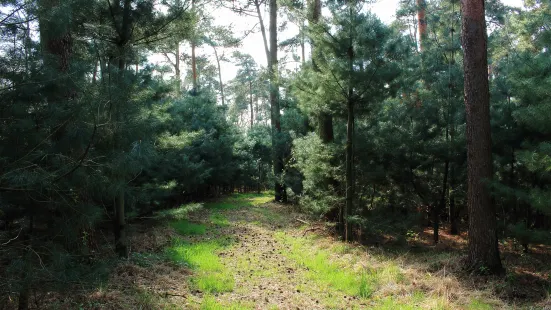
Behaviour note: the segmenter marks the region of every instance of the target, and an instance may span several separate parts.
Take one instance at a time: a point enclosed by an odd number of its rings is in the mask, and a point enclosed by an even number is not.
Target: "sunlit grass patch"
[[[360,271],[355,271],[332,260],[330,251],[325,249],[318,249],[310,245],[306,238],[293,238],[288,236],[283,233],[276,233],[276,238],[283,242],[289,246],[289,251],[286,255],[291,259],[307,270],[307,276],[316,282],[330,288],[347,294],[353,296],[357,296],[363,298],[369,298],[374,292],[378,284],[380,275],[377,271],[367,269]],[[310,255],[303,255],[308,252]]]
[[[422,309],[422,308],[413,304],[408,303],[406,304],[402,303],[391,297],[388,297],[378,301],[376,306],[374,307],[375,309],[386,310],[397,310],[395,309],[404,310],[409,310]]]
[[[245,310],[254,309],[254,307],[252,306],[242,305],[244,304],[239,303],[223,304],[218,302],[212,295],[206,295],[202,300],[200,309],[203,310]]]
[[[242,193],[234,194],[229,198],[232,200],[240,202],[248,206],[257,206],[274,200],[274,195],[268,192],[264,192],[259,194],[257,193]]]
[[[257,194],[249,193],[237,193],[219,201],[207,203],[205,206],[206,208],[214,210],[231,210],[236,209],[247,206],[247,207],[256,206],[269,202],[273,200],[273,195],[266,193]]]
[[[202,235],[206,233],[206,225],[203,224],[193,223],[186,220],[178,220],[180,221],[176,221],[170,222],[170,226],[175,229],[178,234],[185,235]]]
[[[220,213],[214,213],[210,215],[209,220],[211,224],[222,227],[225,227],[230,225],[230,223],[226,216]]]
[[[223,240],[213,240],[190,244],[179,240],[175,240],[173,245],[166,250],[166,254],[169,259],[178,263],[183,263],[189,266],[197,272],[194,276],[191,282],[200,290],[208,293],[225,292],[232,291],[234,287],[234,281],[232,273],[221,263],[217,253],[229,244]]]
[[[253,196],[247,197],[246,199],[251,206],[256,206],[264,204],[269,202],[273,200],[274,198],[274,196],[273,195],[263,194],[256,194]]]
[[[231,210],[239,208],[242,205],[239,205],[233,202],[223,201],[219,201],[215,202],[206,203],[205,208],[213,210]]]
[[[473,299],[467,307],[467,309],[472,310],[491,310],[495,308],[493,306],[482,301],[478,299]]]
[[[260,207],[256,207],[251,210],[259,214],[263,217],[263,220],[271,223],[276,222],[281,222],[286,219],[284,219],[283,215],[272,210],[268,208]]]
[[[203,204],[199,203],[192,203],[190,204],[184,204],[177,208],[159,211],[155,213],[155,218],[161,219],[165,219],[180,220],[188,218],[189,213],[197,211],[203,208]]]

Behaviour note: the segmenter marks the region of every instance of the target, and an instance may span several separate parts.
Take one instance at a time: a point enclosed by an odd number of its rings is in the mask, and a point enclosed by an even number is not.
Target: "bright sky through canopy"
[[[250,16],[240,16],[226,8],[218,8],[209,13],[214,17],[214,20],[217,25],[232,26],[237,37],[241,37],[247,32],[255,27],[255,32],[248,34],[242,43],[242,47],[238,48],[241,52],[250,54],[260,66],[265,67],[267,62],[266,55],[264,50],[263,41],[258,25],[258,18]],[[400,0],[378,0],[370,6],[371,11],[379,17],[383,22],[388,23],[392,22],[395,18],[395,13],[398,7]],[[226,82],[234,78],[238,69],[230,62],[222,62],[221,67],[222,75],[222,79]],[[292,37],[298,33],[298,27],[291,23],[287,23],[287,29],[278,33],[278,41],[281,42]],[[518,7],[522,7],[522,0],[500,0],[506,5]],[[292,57],[289,54],[286,60],[286,67],[291,69],[300,64],[293,61]],[[210,56],[214,62],[214,56],[210,48],[199,48],[198,53]],[[268,32],[268,12],[263,11],[263,18],[266,28]],[[166,60],[159,56],[150,58],[152,62],[161,63]],[[226,57],[231,58],[232,49],[224,51]],[[187,72],[186,63],[182,63],[182,72]],[[184,52],[188,52],[189,46],[183,46]],[[284,52],[279,52],[280,59],[284,56]],[[282,19],[280,14],[279,22],[281,23]]]

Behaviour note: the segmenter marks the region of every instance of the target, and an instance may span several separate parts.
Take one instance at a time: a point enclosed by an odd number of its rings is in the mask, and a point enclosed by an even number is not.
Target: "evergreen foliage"
[[[31,292],[61,291],[103,281],[117,256],[127,257],[132,250],[125,223],[171,213],[165,209],[237,192],[259,192],[274,189],[277,200],[294,202],[304,211],[336,224],[335,233],[346,240],[368,241],[385,230],[401,235],[431,225],[436,244],[442,224],[454,235],[467,230],[469,186],[465,106],[464,59],[461,38],[461,4],[458,0],[401,1],[393,24],[385,24],[372,14],[366,1],[246,1],[221,4],[258,19],[268,63],[260,63],[247,51],[237,50],[243,39],[229,27],[218,26],[208,11],[209,2],[169,0],[50,1],[0,0],[0,292],[0,306],[7,296],[18,296],[20,309],[26,309]],[[533,245],[551,244],[551,55],[551,4],[547,1],[529,0],[523,10],[505,6],[499,1],[486,1],[492,145],[492,180],[485,183],[497,211],[498,239],[516,239],[527,253]],[[169,255],[173,261],[199,266],[201,256],[216,259],[217,242],[208,245],[176,244]],[[217,261],[215,268],[204,273],[205,283],[195,284],[213,292],[233,289],[232,279],[217,289],[214,273],[222,270]],[[208,234],[209,226],[197,226],[179,217],[172,224],[182,234]],[[237,68],[235,77],[228,81],[221,72],[223,62],[232,62]],[[299,30],[287,40],[277,40],[278,31],[289,29],[288,20]],[[427,32],[419,36],[419,13],[422,9]],[[292,50],[295,70],[290,69],[287,56],[277,53]],[[194,51],[201,46],[214,53],[214,59]],[[167,63],[151,64],[152,55],[161,55]],[[225,228],[229,221],[213,216],[212,221]],[[269,17],[263,16],[264,4],[269,10]],[[192,45],[191,56],[183,50]]]

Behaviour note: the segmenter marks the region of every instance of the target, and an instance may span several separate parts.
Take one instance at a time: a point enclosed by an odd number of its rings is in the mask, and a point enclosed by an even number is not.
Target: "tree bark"
[[[487,40],[485,18],[484,0],[462,0],[462,41],[464,57],[464,98],[466,110],[466,127],[468,162],[468,203],[469,223],[467,268],[476,272],[491,273],[502,273],[504,270],[501,263],[498,245],[496,213],[495,207],[492,203],[487,184],[492,178],[493,170],[492,164],[489,98],[489,87],[487,67]]]
[[[115,250],[119,257],[126,258],[128,255],[128,248],[126,232],[125,223],[125,195],[123,190],[119,190],[118,196],[115,200],[115,214],[114,223],[115,245]]]
[[[193,87],[192,92],[193,95],[196,95],[198,88],[197,78],[196,57],[196,46],[195,37],[191,37],[191,56],[192,76],[192,83]],[[195,0],[192,0],[192,10],[195,14]]]
[[[92,77],[92,84],[96,84],[97,78],[98,69],[99,63],[99,58],[95,63],[93,72]]]
[[[321,111],[318,116],[318,135],[323,143],[330,143],[334,141],[333,118],[331,114],[327,112]],[[313,4],[312,19],[312,23],[314,24],[318,23],[321,17],[321,0],[314,0]],[[316,67],[315,63],[315,59],[316,51],[315,46],[312,46],[312,61],[315,69]]]
[[[216,59],[218,71],[218,76],[219,80],[220,88],[221,95],[222,105],[225,106],[225,102],[224,87],[222,78],[221,69],[220,59],[217,52],[216,46],[213,45],[213,47]]]
[[[277,201],[286,202],[287,199],[285,191],[285,187],[281,179],[283,171],[283,163],[282,152],[280,142],[281,127],[280,118],[279,94],[278,71],[278,62],[277,31],[277,0],[269,0],[270,14],[270,50],[269,48],[270,55],[269,59],[270,89],[271,118],[272,136],[273,160],[273,164],[275,180],[275,200]]]
[[[268,64],[268,66],[270,66],[271,56],[270,52],[270,48],[268,45],[267,35],[266,32],[262,16],[260,9],[260,4],[259,0],[254,0],[254,2],[257,13],[259,20],[260,27],[264,45],[266,55]],[[270,28],[271,26],[271,14],[270,16]],[[271,9],[271,1],[270,3],[270,11]],[[271,34],[271,28],[270,30],[270,36]]]
[[[418,0],[416,1],[417,7],[418,23],[419,45],[419,50],[421,53],[424,49],[424,44],[426,37],[427,26],[426,19],[426,4],[425,0]]]
[[[175,59],[174,68],[175,66],[175,70],[176,84],[177,82],[176,88],[177,96],[181,96],[181,80],[180,61],[180,42],[176,43]]]
[[[347,105],[347,111],[348,115],[347,124],[346,157],[346,205],[343,211],[344,226],[344,235],[345,241],[349,241],[349,227],[347,218],[349,213],[353,212],[354,206],[353,201],[355,192],[354,167],[353,138],[354,140],[354,106],[351,98],[349,97]]]
[[[252,80],[250,80],[249,83],[249,101],[250,107],[250,127],[252,130],[254,123],[254,116],[253,99],[253,95]]]
[[[125,231],[125,201],[124,197],[125,193],[123,188],[120,188],[114,199],[114,210],[115,216],[113,220],[114,222],[115,247],[116,251],[120,257],[127,258],[128,254],[128,242]],[[131,0],[125,0],[124,2],[123,13],[120,36],[117,45],[118,57],[118,82],[123,88],[124,75],[127,59],[127,45],[130,41],[132,24],[131,13]],[[115,125],[115,149],[120,148],[120,124]],[[122,121],[122,112],[120,107],[121,103],[119,103],[116,108],[116,115],[117,123],[121,123]],[[126,182],[120,182],[123,184]]]

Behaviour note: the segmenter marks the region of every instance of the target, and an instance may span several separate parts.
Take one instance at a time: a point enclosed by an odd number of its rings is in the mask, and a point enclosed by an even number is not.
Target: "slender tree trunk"
[[[115,248],[119,256],[125,258],[128,256],[128,242],[125,231],[125,193],[124,188],[120,188],[114,199],[114,210],[115,216],[113,220],[114,222]],[[117,47],[118,55],[118,82],[123,88],[124,75],[126,66],[127,48],[128,41],[130,42],[132,23],[130,14],[131,12],[131,0],[125,0],[124,2],[123,15],[120,36]],[[115,149],[120,148],[120,134],[121,126],[123,115],[121,107],[122,100],[116,105],[116,119],[118,124],[115,125]],[[123,184],[125,183],[121,176],[120,183]]]
[[[318,116],[318,135],[323,143],[329,143],[333,142],[334,138],[333,129],[333,118],[331,114],[327,112],[321,111]],[[321,10],[322,6],[321,4],[321,0],[314,0],[313,4],[312,19],[312,23],[314,24],[318,23],[321,17]],[[312,46],[312,61],[315,69],[317,68],[315,63],[315,59],[317,51],[315,46]]]
[[[416,0],[417,8],[417,13],[418,17],[417,19],[418,23],[419,45],[419,50],[421,53],[424,49],[424,42],[426,39],[427,24],[426,21],[426,4],[425,0]]]
[[[125,195],[123,190],[118,192],[118,196],[115,200],[115,217],[114,221],[115,243],[115,249],[119,257],[128,257],[128,248],[125,223]]]
[[[254,116],[253,99],[253,95],[252,80],[250,80],[249,83],[249,89],[250,95],[249,93],[250,115],[250,127],[252,130],[254,123]]]
[[[220,88],[221,95],[222,105],[225,106],[224,84],[223,83],[221,71],[221,65],[219,56],[217,52],[217,49],[214,45],[213,47],[216,59],[218,71],[218,75]]]
[[[92,77],[92,84],[96,84],[97,78],[98,68],[99,64],[99,60],[98,59],[95,63],[93,72]]]
[[[270,48],[268,45],[267,35],[266,32],[262,16],[260,9],[260,4],[259,0],[254,0],[254,2],[257,13],[259,19],[259,23],[263,40],[266,55],[268,64],[268,66],[272,66],[270,64],[271,59],[270,52]],[[270,4],[270,10],[271,8],[271,2]],[[271,29],[270,31],[270,36],[271,34]],[[270,14],[270,18],[271,20],[271,16]],[[271,22],[270,20],[270,24],[271,26]]]
[[[305,27],[305,23],[304,18],[301,23],[301,27],[300,32],[301,40],[300,45],[301,43],[301,60],[303,66],[306,62],[305,49],[305,35],[304,31]]]
[[[353,138],[354,140],[354,108],[351,96],[349,97],[347,105],[347,111],[348,115],[347,126],[346,154],[346,205],[343,211],[344,227],[344,233],[345,241],[349,241],[349,233],[348,216],[354,209],[353,201],[355,192],[354,170]]]
[[[442,190],[440,200],[438,205],[434,211],[433,218],[433,239],[435,245],[439,242],[439,231],[440,215],[443,209],[445,211],[446,201],[446,194],[448,190],[448,185],[447,187],[448,182],[449,164],[449,158],[446,158],[444,165],[444,174],[442,184]]]
[[[181,96],[181,80],[180,61],[180,44],[179,41],[176,45],[175,57],[175,61],[174,65],[175,69],[175,79],[177,84],[176,87],[176,92],[177,96]]]
[[[195,43],[193,40],[191,43],[192,54],[191,57],[192,65],[193,93],[195,94],[197,91],[198,84],[197,81],[197,77],[196,58],[195,52],[196,48]]]
[[[18,310],[25,310],[29,309],[29,303],[31,288],[31,281],[33,280],[33,276],[31,275],[32,269],[31,260],[35,258],[34,255],[27,251],[27,255],[25,257],[27,261],[25,265],[26,273],[23,277],[23,282],[19,290],[18,295]],[[23,237],[24,243],[28,248],[28,249],[32,249],[33,245],[34,231],[34,216],[30,215],[25,216],[29,221],[29,228],[28,232],[25,232]]]
[[[278,201],[285,202],[286,200],[285,187],[281,179],[283,171],[283,167],[282,148],[280,144],[281,125],[280,120],[279,92],[278,73],[278,65],[277,26],[277,0],[269,0],[270,14],[270,50],[269,48],[270,56],[269,58],[270,88],[271,119],[272,135],[273,161],[275,181],[275,200]]]
[[[191,37],[191,56],[192,76],[192,83],[193,87],[192,91],[193,95],[196,95],[198,88],[197,77],[196,56],[196,46],[195,37]],[[195,14],[195,0],[191,1],[192,6],[192,10]]]
[[[484,0],[462,0],[462,40],[464,56],[464,97],[466,109],[466,127],[468,162],[468,203],[469,223],[467,268],[478,272],[493,273],[502,273],[504,270],[501,263],[498,245],[496,215],[495,207],[492,203],[487,183],[492,179],[492,169],[491,136],[489,100],[489,88],[487,66],[487,42]]]
[[[450,170],[450,175],[449,198],[449,207],[450,229],[450,235],[459,235],[458,220],[459,216],[455,200],[455,166],[456,165],[452,164]]]
[[[353,97],[354,93],[352,85],[352,73],[354,69],[354,49],[352,45],[352,39],[348,51],[348,67],[349,73],[347,107],[348,118],[347,123],[346,159],[346,205],[343,211],[343,218],[345,226],[344,233],[345,237],[345,241],[349,241],[349,231],[350,229],[347,216],[356,214],[354,208],[355,187],[354,170],[354,127],[355,123],[354,116],[354,104]],[[352,15],[352,8],[350,8],[350,15]]]

